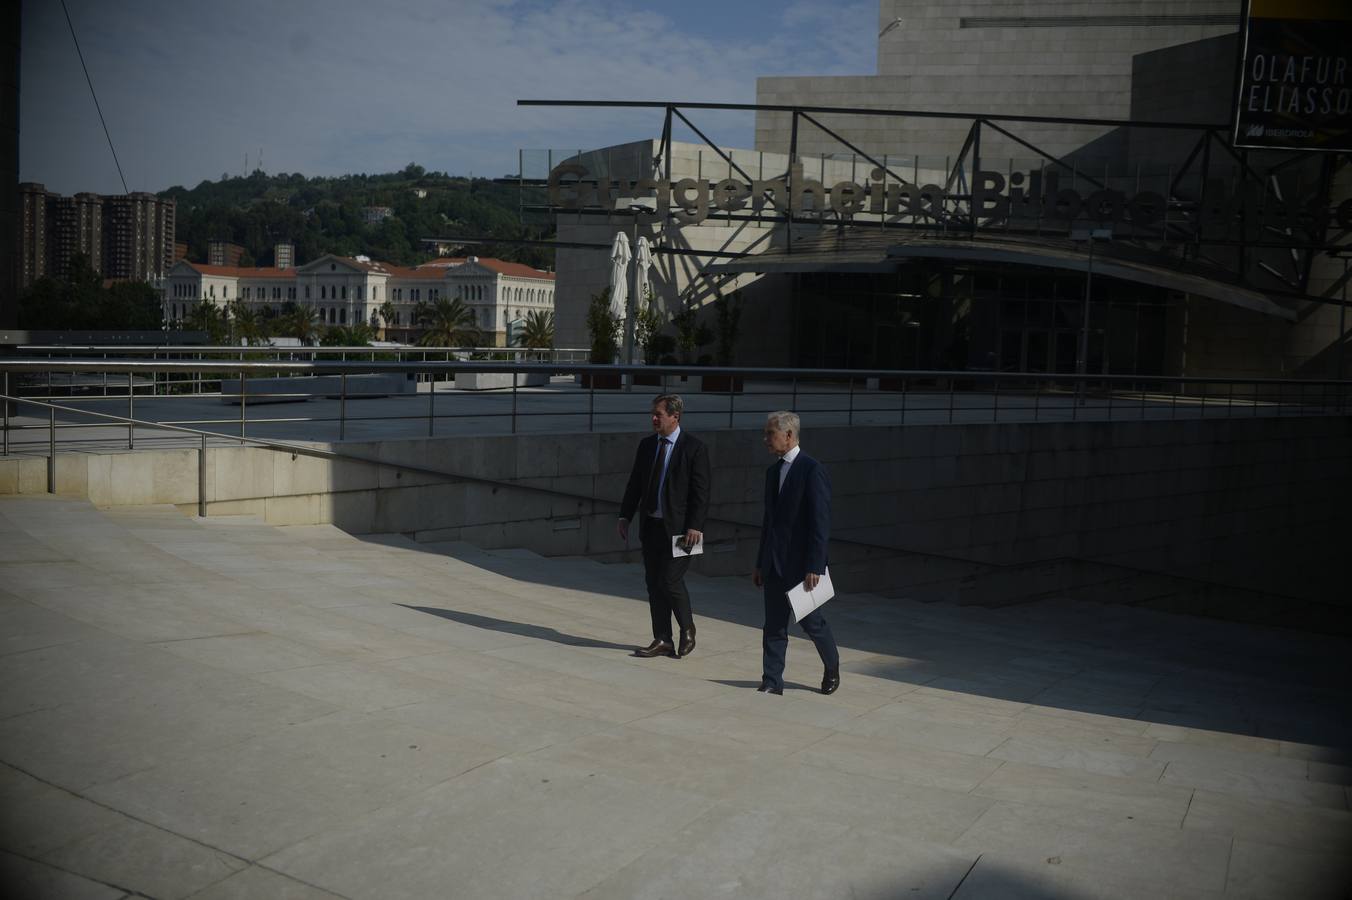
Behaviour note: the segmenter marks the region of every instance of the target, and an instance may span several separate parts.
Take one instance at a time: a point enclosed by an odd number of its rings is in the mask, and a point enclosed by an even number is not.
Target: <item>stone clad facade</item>
[[[171,270],[164,293],[164,315],[167,322],[181,323],[202,300],[224,308],[236,299],[256,310],[278,312],[289,302],[311,307],[322,326],[349,326],[363,321],[384,330],[391,339],[410,340],[418,334],[414,313],[419,304],[433,304],[442,299],[458,299],[472,310],[488,344],[504,346],[508,323],[536,310],[553,311],[555,275],[520,264],[489,258],[438,259],[415,268],[399,267],[362,257],[351,258],[328,255],[296,268],[260,268],[213,266],[180,260]],[[382,309],[388,301],[393,316],[390,322],[383,321]]]

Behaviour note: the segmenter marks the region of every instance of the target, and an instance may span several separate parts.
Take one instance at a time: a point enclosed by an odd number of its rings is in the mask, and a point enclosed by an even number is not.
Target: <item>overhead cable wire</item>
[[[67,8],[65,0],[60,0],[75,47],[83,69],[95,106],[124,189],[124,193],[130,193],[107,126],[86,64]]]

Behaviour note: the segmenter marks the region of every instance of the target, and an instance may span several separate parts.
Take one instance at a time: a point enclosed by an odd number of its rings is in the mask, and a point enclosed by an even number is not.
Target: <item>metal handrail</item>
[[[507,486],[566,499],[606,503],[618,506],[618,502],[550,488],[441,470],[409,463],[368,457],[353,453],[342,453],[305,443],[255,438],[226,436],[219,433],[159,422],[81,409],[34,399],[0,394],[0,403],[28,404],[49,410],[53,415],[49,418],[51,433],[48,461],[48,493],[55,493],[55,412],[60,411],[114,421],[115,425],[139,426],[199,436],[199,515],[205,517],[205,455],[208,437],[270,450],[334,461],[348,461],[401,470],[419,474],[498,486]]]
[[[675,376],[732,375],[754,380],[822,382],[879,378],[919,381],[955,379],[961,381],[1035,381],[1072,384],[1086,381],[1101,384],[1168,383],[1206,385],[1278,385],[1339,386],[1352,389],[1352,379],[1311,379],[1130,374],[1093,374],[960,370],[848,369],[764,367],[571,363],[531,363],[494,360],[415,361],[197,360],[137,360],[26,358],[0,357],[0,371],[112,372],[167,371],[231,373],[243,370],[325,374],[468,372],[510,372],[552,374],[650,374]]]
[[[27,400],[67,400],[66,410],[95,417],[75,404],[126,397],[125,422],[134,422],[137,395],[152,394],[156,403],[210,396],[239,403],[239,416],[188,419],[164,417],[155,425],[238,425],[238,438],[244,439],[251,424],[337,423],[338,440],[346,440],[348,421],[427,422],[427,436],[434,436],[438,420],[510,418],[511,432],[516,434],[520,420],[538,416],[587,415],[587,431],[595,430],[597,417],[622,414],[596,408],[597,376],[608,375],[614,387],[621,376],[655,376],[662,389],[680,387],[675,378],[723,376],[723,387],[707,390],[705,397],[726,394],[727,427],[735,427],[737,414],[771,412],[754,406],[754,397],[783,392],[792,410],[806,397],[846,397],[837,408],[814,411],[843,413],[852,426],[859,415],[881,413],[887,425],[895,412],[907,424],[908,394],[923,398],[908,405],[910,414],[923,420],[945,410],[923,399],[947,395],[947,422],[1031,421],[1066,421],[1107,414],[1108,419],[1177,417],[1181,408],[1196,407],[1199,417],[1305,414],[1340,415],[1352,406],[1352,380],[1277,378],[1224,378],[1191,376],[1091,375],[992,371],[756,368],[725,366],[653,366],[506,362],[490,360],[441,361],[243,360],[0,358],[0,391],[11,394],[11,376],[47,375],[46,395],[29,395]],[[399,373],[440,381],[461,373],[581,375],[589,395],[586,413],[570,409],[522,410],[518,403],[519,381],[474,393],[487,396],[511,394],[510,412],[473,405],[460,394],[461,411],[438,411],[435,384],[426,393],[425,410],[408,414],[410,405],[399,406],[395,415],[348,416],[349,400],[376,399],[349,391],[348,376]],[[249,418],[249,402],[303,400],[322,396],[337,397],[337,415]],[[339,384],[322,391],[305,391],[303,376],[291,391],[249,390],[249,378],[263,374],[278,376],[338,375]],[[6,403],[3,425],[3,453],[9,454],[10,431],[45,429],[47,424],[12,424]],[[238,377],[238,390],[202,390],[213,381],[208,375]],[[65,398],[54,395],[56,372],[73,375]],[[51,429],[119,427],[111,423],[52,423]],[[862,395],[879,399],[856,403],[857,383],[863,378],[874,382]],[[421,403],[422,392],[382,400],[393,405],[405,399]],[[103,384],[74,381],[83,372],[102,376]],[[990,406],[975,405],[970,401],[993,389]],[[127,424],[127,447],[135,448],[135,424]],[[73,398],[76,389],[100,389],[102,394]],[[120,384],[109,382],[109,374],[125,375]],[[901,396],[900,410],[886,398]],[[1058,404],[1043,403],[1043,397],[1059,398]],[[167,392],[158,391],[164,374]],[[183,386],[188,392],[170,393]]]
[[[86,410],[0,393],[0,404],[8,408],[8,403],[22,403],[48,409],[51,432],[47,464],[48,493],[56,494],[56,469],[55,412],[63,411],[112,420],[118,425],[141,426],[196,435],[200,441],[198,448],[198,516],[207,517],[206,494],[206,460],[207,438],[217,438],[278,452],[284,452],[332,461],[354,462],[428,476],[509,488],[571,500],[603,505],[617,509],[622,506],[618,501],[536,485],[453,472],[393,460],[372,458],[353,453],[342,453],[303,443],[253,438],[227,438],[221,434],[169,424]],[[980,566],[988,572],[1024,570],[1058,562],[1084,562],[1079,558],[1065,555],[1012,563],[982,561],[938,551],[919,551],[852,538],[834,536],[831,542],[877,551],[918,556]],[[710,515],[706,521],[739,528],[759,529],[759,522]],[[1099,566],[1139,574],[1156,575],[1160,573],[1122,564],[1090,561]],[[1190,576],[1171,575],[1175,580],[1199,584],[1208,583]]]

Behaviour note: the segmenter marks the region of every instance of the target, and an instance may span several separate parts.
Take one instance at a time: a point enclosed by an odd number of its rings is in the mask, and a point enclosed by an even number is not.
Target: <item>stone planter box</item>
[[[701,376],[702,382],[700,390],[705,393],[742,393],[744,388],[744,378],[741,376],[719,375],[710,374]]]
[[[258,378],[247,378],[247,404],[266,403],[301,402],[316,397],[335,399],[341,396],[344,390],[341,375],[322,375],[318,376],[289,376]],[[416,392],[416,384],[402,373],[351,375],[347,377],[345,390],[347,398],[372,398]],[[228,405],[238,405],[240,389],[240,380],[236,378],[221,378],[222,402]]]
[[[510,389],[513,385],[513,374],[517,387],[544,386],[547,382],[547,375],[543,373],[477,372],[457,372],[455,376],[455,387],[459,390],[479,390]]]
[[[621,376],[619,372],[594,373],[583,373],[579,376],[581,385],[585,388],[601,390],[618,390],[621,386]]]

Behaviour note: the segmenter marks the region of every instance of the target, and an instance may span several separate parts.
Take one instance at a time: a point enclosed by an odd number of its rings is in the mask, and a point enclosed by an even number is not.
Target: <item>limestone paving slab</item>
[[[1233,795],[1199,789],[1195,791],[1183,824],[1184,828],[1224,835],[1267,845],[1289,846],[1322,852],[1337,853],[1352,845],[1352,811],[1290,803],[1258,797]]]
[[[1348,884],[1352,882],[1352,859],[1345,849],[1332,853],[1267,844],[1241,839],[1235,839],[1226,886],[1226,896],[1257,898],[1282,896],[1335,900],[1347,897]]]
[[[501,756],[503,751],[465,735],[449,736],[354,713],[343,712],[282,728],[229,748],[185,757],[88,790],[90,798],[125,811],[146,822],[245,859],[257,859],[330,827],[432,787]]]
[[[1346,796],[1341,786],[1295,778],[1258,774],[1232,769],[1216,768],[1212,763],[1198,762],[1169,762],[1160,779],[1161,784],[1204,789],[1218,792],[1252,796],[1341,810],[1347,809]]]
[[[169,898],[184,898],[246,867],[246,862],[229,854],[130,818],[121,817],[117,821],[93,834],[78,839],[41,855],[41,861],[86,878],[112,885],[131,886],[149,896]]]
[[[123,888],[89,879],[41,862],[0,850],[0,882],[12,896],[28,898],[60,898],[64,900],[117,900],[131,896]]]
[[[1152,783],[1158,781],[1167,763],[1152,761],[1141,756],[1107,749],[1091,741],[1069,741],[1044,735],[1010,737],[986,755],[991,758],[1056,768],[1078,769],[1097,774],[1144,779]]]
[[[713,805],[708,799],[656,785],[637,786],[596,773],[525,758],[506,758],[484,765],[441,786],[301,842],[262,860],[269,868],[344,895],[391,899],[439,896],[452,884],[457,898],[518,898],[574,896],[595,885],[599,872],[609,872],[670,841],[672,835]]]
[[[977,849],[1016,859],[1033,866],[1057,858],[1060,870],[1087,876],[1149,883],[1160,889],[1172,889],[1186,896],[1194,892],[1225,890],[1231,842],[1227,837],[1196,832],[1178,832],[1177,827],[1167,828],[1119,809],[1111,810],[1107,807],[1067,809],[1061,806],[1042,806],[1036,796],[1029,802],[998,801],[954,843],[960,848]]]
[[[948,898],[971,865],[972,856],[943,845],[929,844],[886,833],[821,821],[819,817],[741,810],[719,806],[580,896],[591,900],[634,898],[653,900],[672,896],[678,891],[684,896],[758,898],[843,896],[881,900],[893,897]]]

